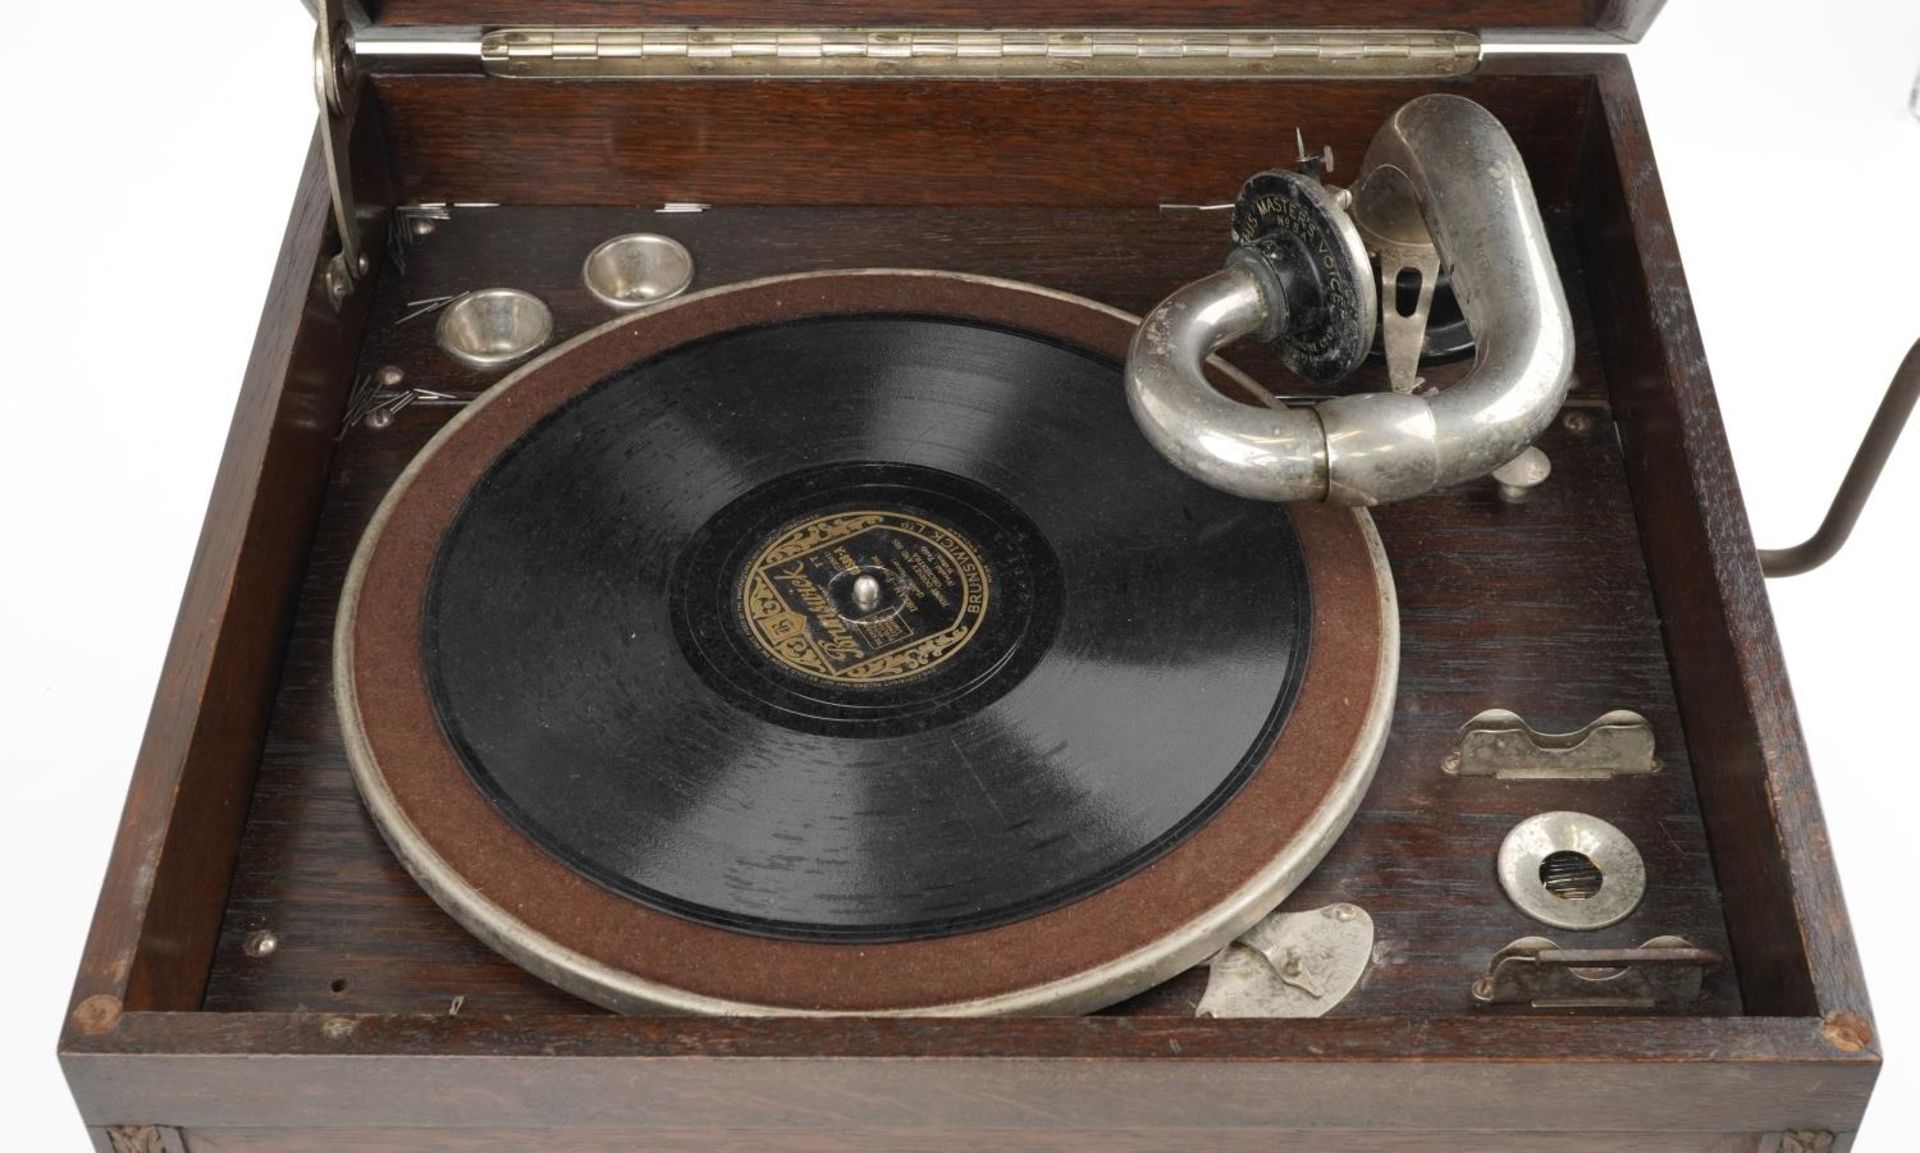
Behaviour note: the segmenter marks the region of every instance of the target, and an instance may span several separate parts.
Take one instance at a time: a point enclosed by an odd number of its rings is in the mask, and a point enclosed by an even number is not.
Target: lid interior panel
[[[366,18],[384,26],[662,26],[769,27],[794,26],[1274,28],[1500,30],[1545,38],[1589,37],[1606,40],[1636,39],[1665,0],[1431,0],[1423,5],[1384,0],[1148,0],[1117,7],[1085,0],[1041,0],[1013,6],[998,0],[952,0],[934,7],[908,0],[626,0],[364,0]]]

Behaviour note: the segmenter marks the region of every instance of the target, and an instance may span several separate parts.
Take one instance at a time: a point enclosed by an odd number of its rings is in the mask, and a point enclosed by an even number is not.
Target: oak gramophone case
[[[1140,1150],[1240,1144],[1349,1150],[1826,1153],[1851,1143],[1880,1053],[1775,632],[1630,67],[1622,54],[1484,53],[1488,42],[1635,41],[1659,0],[1505,0],[958,4],[373,0],[317,12],[318,127],[291,217],[60,1045],[66,1075],[100,1150]],[[1548,277],[1526,286],[1565,320],[1571,373],[1521,468],[1389,503],[1316,473],[1322,504],[1258,506],[1188,481],[1126,419],[1118,366],[1164,352],[1149,312],[1189,283],[1296,286],[1225,254],[1306,209],[1339,219],[1384,127],[1443,106],[1510,136]],[[999,717],[1059,680],[1080,746],[1221,766],[1216,778],[1098,772],[1043,790],[1041,725],[911,758],[923,771],[852,801],[775,758],[756,821],[900,816],[859,899],[804,888],[840,863],[806,843],[777,875],[698,858],[730,797],[647,794],[670,812],[637,855],[616,829],[636,763],[715,750],[759,724],[793,747],[921,748],[968,708]],[[1364,248],[1328,249],[1373,307],[1334,293],[1314,315],[1365,319],[1329,337],[1358,369],[1336,388],[1254,340],[1223,347],[1213,383],[1248,404],[1299,405],[1330,392],[1444,396],[1499,350],[1483,325],[1466,360],[1444,356],[1440,290],[1369,270],[1399,239],[1370,232]],[[644,635],[591,630],[609,572],[659,555],[659,644],[689,654],[688,704],[615,758],[579,753],[584,803],[550,813],[549,716],[627,716],[605,692]],[[693,292],[659,304],[594,287],[589,253],[637,232],[685,260]],[[953,445],[995,363],[1060,385],[981,427],[983,471],[902,461]],[[1056,885],[1005,846],[1106,786],[1144,815],[1137,830],[1070,818],[1043,841],[1090,854]],[[553,346],[513,369],[448,325],[472,290],[510,288],[505,317]],[[901,405],[939,418],[874,462],[826,448],[850,420]],[[555,484],[585,504],[688,476],[684,494],[550,537]],[[1415,383],[1354,341],[1431,307]],[[1267,871],[1200,934],[1183,908],[1249,858]],[[736,471],[742,497],[661,546],[657,523],[718,497]],[[1446,269],[1461,281],[1474,241],[1457,219]],[[1056,673],[1048,662],[1098,649],[1118,663]],[[819,645],[848,647],[858,662],[810,672]],[[976,791],[1033,813],[948,807]],[[759,488],[759,460],[806,461]],[[856,534],[899,565],[849,559]],[[1020,496],[1041,472],[1062,504]],[[1311,839],[1283,862],[1262,839]]]

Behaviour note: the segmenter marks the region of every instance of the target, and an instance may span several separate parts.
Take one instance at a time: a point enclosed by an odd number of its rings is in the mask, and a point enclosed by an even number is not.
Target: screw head
[[[336,84],[341,91],[343,100],[346,90],[351,88],[357,80],[357,62],[352,43],[353,32],[350,24],[344,21],[336,27],[334,34],[334,62],[336,74]]]
[[[276,934],[269,930],[257,930],[246,937],[243,944],[243,950],[249,957],[262,958],[275,953],[279,942]]]
[[[343,256],[337,255],[328,261],[324,276],[325,284],[330,301],[335,308],[339,308],[351,291],[351,286]]]

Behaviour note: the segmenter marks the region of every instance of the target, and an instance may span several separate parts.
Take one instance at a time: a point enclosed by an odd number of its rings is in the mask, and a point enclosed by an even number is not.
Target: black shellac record
[[[1034,336],[950,320],[904,316],[818,319],[724,333],[635,366],[589,389],[510,448],[471,493],[441,544],[427,592],[423,652],[439,721],[477,784],[528,836],[579,872],[636,901],[706,923],[772,936],[859,941],[918,939],[1001,924],[1066,904],[1151,863],[1220,809],[1265,754],[1291,706],[1308,641],[1308,595],[1301,553],[1284,508],[1235,499],[1192,481],[1157,457],[1131,423],[1118,365]]]

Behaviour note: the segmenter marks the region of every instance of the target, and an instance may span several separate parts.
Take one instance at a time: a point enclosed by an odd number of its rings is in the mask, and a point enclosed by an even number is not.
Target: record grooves
[[[713,290],[615,321],[542,356],[464,409],[414,459],[375,512],[343,586],[334,665],[344,742],[369,814],[412,875],[461,924],[535,974],[618,1011],[904,1013],[1084,1012],[1123,998],[1203,960],[1274,907],[1315,864],[1357,809],[1385,740],[1399,653],[1393,590],[1378,539],[1363,511],[1242,502],[1170,470],[1134,428],[1117,373],[1138,319],[1046,288],[951,273],[873,270],[777,277]],[[1252,397],[1223,369],[1220,386]]]
[[[1029,335],[948,319],[894,316],[816,320],[732,331],[633,367],[588,390],[515,443],[472,490],[441,544],[427,591],[422,652],[440,725],[478,786],[528,837],[584,875],[629,898],[702,923],[795,940],[915,940],[1006,923],[1066,904],[1148,865],[1215,813],[1263,757],[1297,690],[1309,625],[1305,570],[1285,512],[1224,496],[1155,464],[1128,427],[1115,364]],[[862,572],[875,602],[863,613],[848,598]]]

